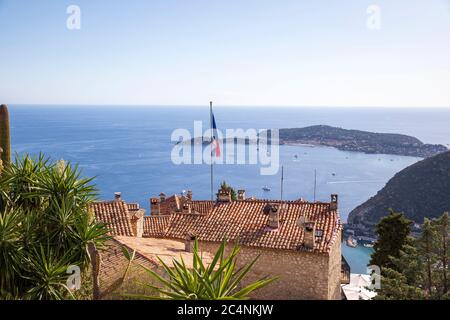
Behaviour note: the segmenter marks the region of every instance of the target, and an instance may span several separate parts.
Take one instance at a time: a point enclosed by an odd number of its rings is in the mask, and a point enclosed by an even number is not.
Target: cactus
[[[11,157],[10,134],[9,118],[9,114],[8,109],[6,105],[0,105],[0,137],[1,159],[4,166],[10,163]]]

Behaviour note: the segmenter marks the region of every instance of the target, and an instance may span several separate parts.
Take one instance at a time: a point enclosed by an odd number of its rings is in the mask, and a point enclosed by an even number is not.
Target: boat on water
[[[350,235],[347,239],[346,244],[348,245],[346,246],[352,247],[354,248],[358,246],[358,243],[356,239],[355,239]]]
[[[373,248],[374,244],[370,243],[364,243],[363,246],[369,248]]]
[[[263,191],[269,192],[268,191],[272,190],[267,186],[263,186],[262,190],[263,188]]]

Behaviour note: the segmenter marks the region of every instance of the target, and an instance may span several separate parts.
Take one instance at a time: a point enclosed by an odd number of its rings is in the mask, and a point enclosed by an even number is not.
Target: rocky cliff
[[[446,211],[450,211],[450,152],[445,152],[418,162],[397,173],[376,195],[350,212],[348,219],[348,227],[357,230],[361,234],[370,234],[379,219],[388,213],[388,209],[391,208],[399,212],[403,212],[410,219],[418,223],[422,223],[424,217],[437,217]]]

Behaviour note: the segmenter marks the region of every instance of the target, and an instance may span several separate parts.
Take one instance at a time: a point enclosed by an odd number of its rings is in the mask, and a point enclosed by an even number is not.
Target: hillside
[[[418,223],[422,223],[424,217],[437,217],[446,211],[450,211],[450,152],[446,152],[418,162],[397,173],[376,195],[350,212],[348,219],[348,227],[356,229],[359,234],[371,233],[373,227],[379,220],[383,216],[387,214],[389,207],[399,212],[404,212],[407,217]]]
[[[448,150],[445,146],[439,145],[425,144],[417,138],[401,134],[381,133],[377,133],[355,130],[350,130],[334,127],[322,125],[301,128],[279,129],[280,144],[304,144],[330,146],[345,151],[355,151],[367,153],[377,153],[399,155],[421,157],[425,158]]]

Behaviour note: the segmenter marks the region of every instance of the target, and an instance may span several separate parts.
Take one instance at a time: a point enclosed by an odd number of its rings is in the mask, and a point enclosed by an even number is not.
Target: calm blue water
[[[64,159],[78,164],[86,176],[95,176],[101,199],[112,199],[114,191],[120,191],[128,202],[138,202],[148,210],[148,199],[163,191],[167,194],[179,193],[183,190],[191,189],[196,199],[208,199],[210,195],[209,165],[173,165],[170,156],[173,144],[170,140],[172,131],[177,128],[185,128],[193,132],[193,120],[203,120],[206,126],[209,120],[209,107],[146,107],[116,106],[112,107],[64,106],[14,106],[10,107],[12,146],[14,152],[36,154],[40,151],[54,159]],[[342,152],[332,148],[281,146],[281,162],[285,171],[284,194],[285,199],[313,198],[314,170],[317,169],[317,200],[328,201],[331,193],[338,193],[341,216],[345,220],[352,209],[376,193],[395,173],[420,159],[409,157]],[[224,108],[216,107],[215,114],[219,129],[234,128],[252,128],[256,129],[294,127],[323,124],[370,131],[402,133],[413,135],[428,143],[450,144],[450,109],[411,109],[293,108]],[[247,189],[247,194],[262,198],[279,198],[280,175],[261,176],[259,165],[224,165],[215,167],[215,183],[225,180],[236,188]],[[369,250],[344,249],[344,254],[354,270],[365,270]],[[272,192],[263,192],[261,187],[265,185],[272,187]],[[296,153],[300,159],[293,160]]]

